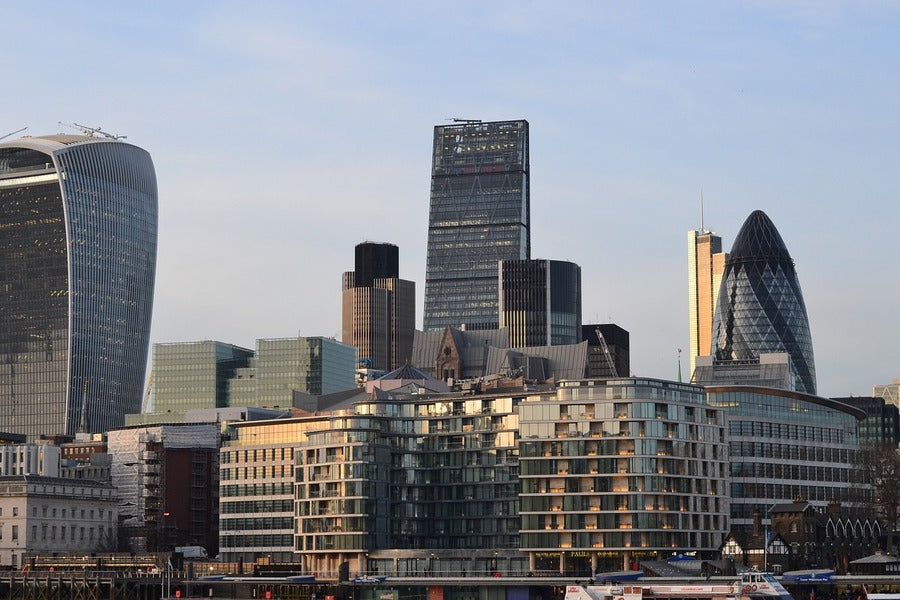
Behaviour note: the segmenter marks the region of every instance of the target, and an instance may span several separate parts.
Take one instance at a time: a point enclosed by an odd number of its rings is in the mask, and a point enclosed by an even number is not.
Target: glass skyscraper
[[[498,260],[530,258],[529,144],[527,120],[496,122],[470,121],[435,127],[427,254],[424,323],[425,331],[440,330],[447,325],[472,329],[496,329],[499,323],[498,302]]]
[[[148,349],[157,247],[157,184],[152,160],[145,150],[114,139],[88,136],[56,135],[0,143],[0,379],[0,430],[28,435],[107,431],[123,425],[125,413],[139,411]]]
[[[816,383],[813,350],[807,314],[793,261],[780,235],[772,222],[764,212],[757,210],[750,215],[740,229],[726,263],[715,311],[713,327],[713,354],[716,361],[739,361],[758,360],[761,353],[786,353],[790,356],[794,391],[816,394]]]
[[[508,328],[511,348],[571,344],[578,344],[581,340],[581,269],[577,264],[565,261],[535,259],[531,260],[504,260],[499,263],[499,305],[500,326]]]

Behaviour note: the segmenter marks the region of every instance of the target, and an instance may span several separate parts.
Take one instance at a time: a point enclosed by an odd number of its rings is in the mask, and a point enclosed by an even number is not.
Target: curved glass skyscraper
[[[0,144],[0,430],[25,434],[31,439],[43,434],[108,431],[124,424],[124,414],[139,411],[149,340],[157,245],[157,188],[154,167],[147,151],[117,140],[84,136],[58,135],[26,138]]]
[[[795,391],[816,394],[816,383],[813,350],[806,309],[792,258],[775,226],[765,213],[757,210],[749,216],[739,231],[726,262],[713,322],[713,343],[712,352],[716,360],[757,360],[761,353],[787,353],[790,357]]]

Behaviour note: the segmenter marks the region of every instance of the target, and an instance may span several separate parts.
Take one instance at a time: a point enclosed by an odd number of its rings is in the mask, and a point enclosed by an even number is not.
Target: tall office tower
[[[390,371],[409,363],[412,353],[413,338],[415,330],[415,282],[399,279],[398,258],[398,248],[394,244],[366,242],[355,246],[355,270],[344,274],[342,297],[342,341],[358,348],[360,362],[373,369]]]
[[[790,358],[790,367],[794,391],[816,394],[816,383],[813,349],[806,310],[793,261],[780,235],[772,222],[764,212],[757,210],[750,215],[740,229],[726,263],[716,308],[713,327],[714,361],[755,361],[764,353],[787,353]]]
[[[572,262],[538,259],[526,260],[501,260],[498,267],[499,287],[499,313],[500,327],[508,327],[511,347],[516,348],[557,345],[576,344],[581,341],[581,268]]]
[[[424,331],[442,330],[447,325],[472,329],[496,329],[498,325],[497,261],[530,258],[529,126],[527,120],[496,122],[470,121],[435,127],[427,253],[424,325]]]
[[[716,302],[727,256],[722,250],[722,242],[721,237],[702,227],[698,230],[688,232],[688,256],[690,331],[690,369],[692,374],[695,368],[697,356],[710,356],[712,344],[712,328]]]
[[[56,135],[44,137],[28,137],[0,144],[0,372],[0,430],[22,433],[33,439],[42,434],[106,431],[123,425],[125,414],[139,411],[147,356],[155,272],[157,237],[157,188],[154,168],[149,154],[141,148],[113,139],[86,136]]]

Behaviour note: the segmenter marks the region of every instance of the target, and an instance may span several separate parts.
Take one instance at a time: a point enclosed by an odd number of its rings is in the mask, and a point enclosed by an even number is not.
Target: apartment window
[[[37,539],[37,527],[36,525],[32,525],[31,538],[34,541],[38,540]]]
[[[12,512],[13,517],[18,516],[18,507],[13,507]]]
[[[65,541],[66,537],[66,527],[64,524],[60,529],[60,537],[62,541]]]
[[[14,541],[18,541],[19,538],[18,533],[18,525],[12,525],[11,532],[11,539]]]

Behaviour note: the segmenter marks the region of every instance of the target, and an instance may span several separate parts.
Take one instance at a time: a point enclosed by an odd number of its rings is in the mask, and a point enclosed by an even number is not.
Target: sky
[[[582,266],[584,323],[613,322],[629,331],[633,374],[673,380],[688,371],[687,232],[700,226],[700,196],[705,227],[721,235],[727,250],[748,214],[760,208],[773,220],[796,263],[814,342],[819,396],[871,395],[873,386],[900,377],[900,175],[900,3],[869,1],[493,1],[89,2],[0,2],[0,137],[27,126],[23,136],[78,132],[63,123],[99,127],[151,152],[159,185],[159,246],[151,343],[213,339],[252,348],[258,338],[341,335],[341,274],[353,268],[354,246],[363,241],[391,242],[400,248],[400,277],[417,282],[417,325],[422,318],[433,127],[454,118],[493,120],[526,119],[530,122],[532,257],[572,261]]]

